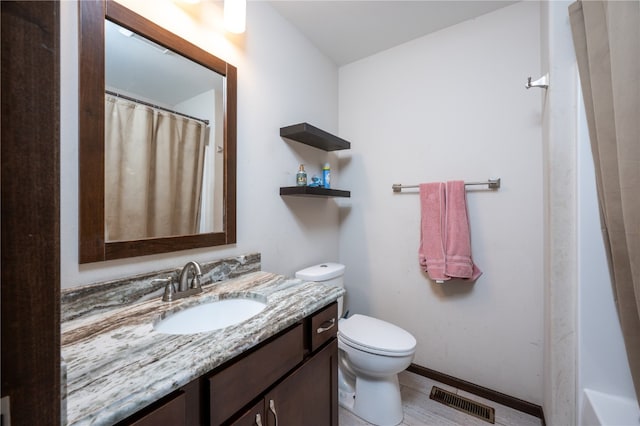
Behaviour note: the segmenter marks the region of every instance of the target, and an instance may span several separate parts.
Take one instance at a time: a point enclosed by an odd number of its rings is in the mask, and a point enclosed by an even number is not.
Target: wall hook
[[[536,87],[546,89],[549,87],[549,75],[548,73],[533,82],[531,77],[528,77],[527,83],[525,86],[526,89],[531,89],[529,88]]]

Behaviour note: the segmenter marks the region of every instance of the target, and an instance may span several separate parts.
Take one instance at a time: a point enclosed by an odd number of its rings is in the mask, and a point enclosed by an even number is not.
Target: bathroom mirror
[[[236,69],[231,65],[112,1],[79,1],[80,21],[79,61],[80,65],[79,176],[80,263],[85,263],[234,243],[236,236],[235,210],[236,172],[236,104],[237,82]]]

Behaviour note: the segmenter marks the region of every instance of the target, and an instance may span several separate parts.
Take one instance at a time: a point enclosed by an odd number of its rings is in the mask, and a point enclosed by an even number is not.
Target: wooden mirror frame
[[[232,244],[236,242],[236,173],[237,71],[235,67],[218,58],[111,0],[84,0],[79,3],[79,213],[79,263],[87,263],[206,247]],[[112,21],[178,53],[187,58],[226,77],[226,88],[224,134],[224,181],[223,185],[224,203],[223,232],[111,242],[105,241],[105,191],[104,184],[105,84],[105,19]]]

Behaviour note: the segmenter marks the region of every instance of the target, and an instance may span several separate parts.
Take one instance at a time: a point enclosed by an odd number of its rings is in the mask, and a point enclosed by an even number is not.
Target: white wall
[[[329,256],[337,258],[338,244],[338,207],[332,200],[285,199],[279,196],[279,186],[293,185],[299,162],[307,163],[312,171],[327,160],[327,154],[309,147],[299,147],[279,137],[279,127],[306,121],[331,132],[336,132],[338,123],[337,108],[338,72],[336,66],[315,48],[265,2],[249,2],[247,12],[247,32],[242,36],[231,37],[224,34],[221,23],[221,11],[217,3],[205,2],[193,9],[182,9],[173,1],[122,0],[123,4],[162,26],[238,67],[238,139],[237,244],[224,247],[194,250],[78,266],[78,167],[77,13],[77,2],[61,2],[61,265],[62,287],[71,287],[163,268],[182,266],[188,260],[208,260],[251,252],[261,252],[263,270],[292,275],[297,269],[324,260]]]
[[[386,319],[410,331],[419,341],[414,363],[538,404],[542,404],[543,235],[541,91],[524,89],[527,76],[536,76],[540,69],[540,5],[536,2],[522,2],[443,30],[340,68],[340,135],[352,141],[352,150],[341,155],[342,168],[341,183],[352,190],[352,197],[341,210],[340,259],[347,267],[348,309]],[[502,177],[502,187],[496,192],[484,190],[467,191],[474,259],[485,274],[474,284],[455,282],[439,285],[432,283],[420,269],[418,259],[420,210],[417,191],[392,194],[391,185],[462,179],[467,181],[484,180],[490,177]]]

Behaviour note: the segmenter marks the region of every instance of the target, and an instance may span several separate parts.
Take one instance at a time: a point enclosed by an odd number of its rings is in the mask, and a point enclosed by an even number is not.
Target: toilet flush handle
[[[317,334],[320,334],[324,332],[329,330],[335,326],[336,319],[335,318],[331,318],[330,320],[323,322],[317,330],[316,329]]]

